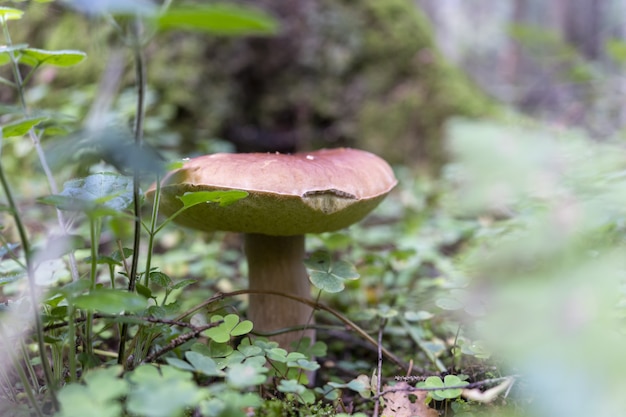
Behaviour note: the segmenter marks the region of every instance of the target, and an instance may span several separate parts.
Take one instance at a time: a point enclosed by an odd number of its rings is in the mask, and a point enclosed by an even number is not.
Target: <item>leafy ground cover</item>
[[[274,21],[259,11],[230,6],[206,6],[190,9],[168,4],[158,10],[147,2],[139,9],[113,2],[114,10],[80,10],[95,16],[106,12],[130,50],[137,75],[133,106],[121,99],[109,108],[99,108],[101,120],[75,109],[76,120],[54,110],[31,108],[28,82],[49,66],[68,71],[86,57],[80,50],[44,51],[10,39],[12,25],[19,24],[23,11],[2,6],[0,14],[6,45],[0,49],[0,62],[11,74],[2,80],[16,92],[17,104],[3,107],[0,178],[3,193],[0,277],[1,314],[0,409],[1,416],[291,416],[373,415],[378,416],[560,416],[619,415],[623,408],[623,278],[624,150],[620,142],[594,143],[581,134],[520,121],[501,122],[453,120],[447,127],[449,147],[453,159],[441,179],[423,178],[407,167],[395,166],[400,185],[368,220],[345,231],[309,237],[307,266],[315,287],[317,341],[303,340],[287,350],[257,332],[246,316],[246,268],[238,235],[219,233],[209,236],[179,229],[144,202],[142,191],[173,165],[160,160],[145,141],[147,88],[141,51],[153,31],[183,29],[235,36],[276,30]],[[233,204],[246,193],[190,194],[183,204]],[[39,168],[30,171],[28,160]]]

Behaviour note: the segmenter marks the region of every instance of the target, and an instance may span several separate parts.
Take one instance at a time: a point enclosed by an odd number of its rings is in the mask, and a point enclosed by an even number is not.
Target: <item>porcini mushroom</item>
[[[245,249],[248,265],[250,289],[279,291],[310,299],[310,284],[303,262],[305,255],[304,234],[339,230],[359,221],[378,205],[397,182],[392,170],[384,160],[366,151],[344,148],[292,154],[251,153],[245,154],[213,154],[190,159],[182,167],[166,175],[161,184],[160,211],[168,215],[175,213],[183,205],[178,197],[188,192],[237,189],[247,191],[249,196],[225,207],[215,204],[202,204],[193,206],[178,215],[174,221],[183,226],[205,231],[226,231],[245,233]],[[306,324],[311,318],[312,308],[302,303],[276,295],[251,294],[249,298],[248,317],[259,331],[271,331]],[[314,331],[287,333],[273,338],[283,347],[305,335],[313,339]],[[146,192],[149,199],[153,199],[155,186]]]

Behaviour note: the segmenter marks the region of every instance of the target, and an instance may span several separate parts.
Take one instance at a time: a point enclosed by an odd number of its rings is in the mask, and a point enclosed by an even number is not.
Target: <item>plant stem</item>
[[[75,319],[75,310],[73,304],[69,302],[68,307],[68,327],[67,331],[69,344],[68,354],[69,368],[69,374],[70,382],[76,382],[77,380],[76,348],[76,344],[75,342],[76,338]]]
[[[41,387],[40,387],[35,370],[34,370],[30,360],[28,360],[29,356],[27,348],[23,338],[20,338],[19,342],[22,356],[25,360],[24,361],[25,366],[28,372],[29,377],[32,385],[35,391],[39,391]]]
[[[154,203],[152,209],[150,225],[147,251],[145,272],[144,281],[144,286],[148,287],[151,267],[151,262],[154,245],[154,238],[155,240],[157,226],[156,225],[158,214],[158,210],[160,198],[160,177],[161,176],[157,175],[156,180],[156,188],[154,196]]]
[[[382,365],[383,361],[382,348],[382,339],[383,331],[387,322],[388,321],[382,317],[380,324],[378,332],[377,361],[376,384],[376,396],[380,395],[382,383]],[[374,410],[373,417],[379,417],[379,412],[380,402],[375,400],[374,406]]]
[[[134,22],[132,30],[134,59],[135,66],[137,93],[137,101],[134,131],[134,135],[135,145],[137,149],[141,149],[143,145],[143,134],[145,115],[146,78],[145,63],[141,39],[142,24],[140,19],[137,17]],[[139,258],[141,229],[142,229],[141,214],[141,206],[140,173],[139,168],[136,164],[133,168],[133,193],[134,227],[133,256],[130,269],[128,290],[131,292],[135,291]],[[118,363],[124,365],[125,345],[128,332],[128,324],[124,323],[120,332],[120,342],[118,350]]]
[[[96,288],[97,274],[97,261],[100,236],[100,220],[89,215],[91,248],[90,279],[90,291],[92,291]],[[85,353],[89,355],[93,355],[93,312],[88,310],[85,325],[85,335],[83,343]]]
[[[137,94],[137,102],[134,133],[135,146],[140,150],[143,146],[143,134],[145,115],[145,106],[146,84],[145,62],[141,42],[141,21],[137,18],[133,26],[135,39],[133,45],[136,74]],[[134,234],[133,251],[134,255],[132,260],[130,274],[129,291],[135,291],[136,278],[138,267],[138,255],[140,247],[140,239],[142,226],[141,221],[141,201],[140,178],[139,168],[136,164],[133,168],[133,206],[135,219],[134,222]]]

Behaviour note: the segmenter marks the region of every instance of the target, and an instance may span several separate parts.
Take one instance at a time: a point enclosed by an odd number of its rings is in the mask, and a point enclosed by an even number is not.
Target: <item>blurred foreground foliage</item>
[[[583,132],[542,126],[457,121],[448,125],[449,145],[456,161],[447,169],[454,191],[446,197],[446,203],[462,216],[479,215],[483,226],[457,264],[471,278],[465,303],[481,303],[485,309],[476,323],[477,333],[493,351],[513,365],[529,384],[533,399],[532,416],[560,416],[619,415],[626,407],[623,396],[615,394],[624,389],[624,362],[620,359],[626,347],[624,338],[625,296],[624,239],[626,211],[626,150],[621,140],[598,142],[590,140]]]

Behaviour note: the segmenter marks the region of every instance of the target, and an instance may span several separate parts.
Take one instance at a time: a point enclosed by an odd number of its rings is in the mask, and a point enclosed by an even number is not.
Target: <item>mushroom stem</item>
[[[305,255],[305,235],[285,236],[271,236],[260,234],[245,234],[245,250],[247,258],[249,274],[249,288],[256,290],[277,290],[304,298],[310,298],[310,285],[307,272],[303,262]],[[299,325],[312,324],[312,307],[283,297],[260,294],[250,294],[249,299],[248,317],[255,324],[255,329],[261,332],[268,332]],[[271,337],[270,339],[278,342],[281,347],[289,348],[292,342],[297,341],[306,336],[314,340],[315,334],[313,328],[305,331],[290,332]]]

